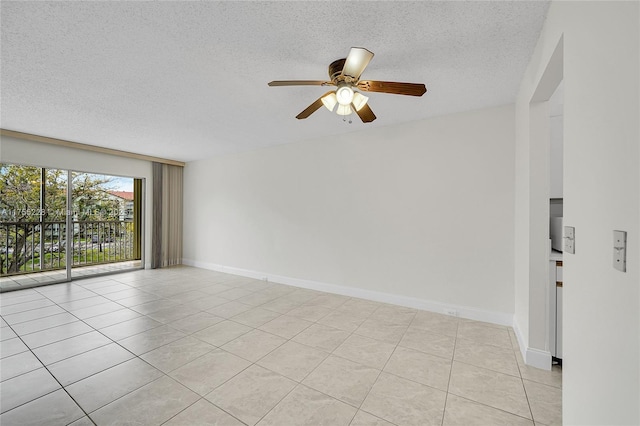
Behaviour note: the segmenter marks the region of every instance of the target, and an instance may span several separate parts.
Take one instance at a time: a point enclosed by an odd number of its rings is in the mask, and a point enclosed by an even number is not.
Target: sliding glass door
[[[11,164],[0,164],[0,291],[69,280],[73,277],[101,274],[141,267],[142,241],[142,196],[143,180]]]
[[[65,213],[66,207],[67,172],[61,170],[6,164],[0,164],[0,280],[1,288],[12,287],[17,283],[23,286],[32,284],[45,283],[67,279],[65,253],[66,223]]]
[[[73,238],[72,242],[74,255],[72,265],[72,276],[76,277],[116,271],[141,266],[140,247],[140,241],[134,219],[136,207],[136,192],[134,183],[135,179],[87,173],[72,172],[73,202],[72,220]]]

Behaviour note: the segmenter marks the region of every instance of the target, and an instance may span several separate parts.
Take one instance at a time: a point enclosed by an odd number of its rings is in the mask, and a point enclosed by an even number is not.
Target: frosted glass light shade
[[[352,101],[354,96],[354,92],[352,88],[348,86],[340,86],[336,91],[336,95],[338,103],[342,105],[350,105]]]
[[[352,109],[350,105],[345,105],[339,104],[337,109],[336,112],[338,115],[342,115],[344,116],[349,115],[352,113]]]
[[[331,93],[323,97],[322,98],[321,100],[323,104],[329,111],[333,111],[333,110],[338,102],[336,95],[334,92]]]
[[[362,108],[367,102],[369,98],[357,92],[354,92],[353,100],[352,103],[356,110],[356,111],[360,111]]]

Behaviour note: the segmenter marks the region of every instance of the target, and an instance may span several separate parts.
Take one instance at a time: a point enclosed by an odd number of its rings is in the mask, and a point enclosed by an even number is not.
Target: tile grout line
[[[243,370],[234,376],[218,386],[213,390],[209,393],[211,393],[221,386],[228,382],[234,378],[242,372],[254,365],[259,366],[257,367],[263,368],[275,374],[280,375],[296,383],[296,385],[288,392],[277,402],[260,418],[256,424],[263,420],[270,412],[271,412],[290,394],[296,389],[300,386],[308,387],[302,383],[302,381],[317,368],[321,365],[324,360],[319,363],[318,366],[305,375],[305,377],[299,382],[283,375],[268,368],[257,364],[260,360],[264,358],[288,342],[292,342],[295,337],[300,334],[306,330],[314,324],[318,324],[317,321],[323,318],[324,318],[324,316],[322,317],[315,321],[308,321],[312,323],[312,324],[300,331],[277,347],[272,350]],[[275,318],[274,319],[278,318],[282,316],[286,315],[286,313],[290,312],[296,309],[301,306],[304,306],[304,302],[303,304],[288,311],[284,314],[280,314],[280,316]],[[270,303],[272,301],[268,301],[260,305],[254,306],[252,306],[252,310],[263,305],[267,303]],[[226,412],[227,411],[210,401],[209,402]],[[329,398],[336,399],[329,395],[324,394]],[[301,345],[309,347],[309,346],[302,344],[303,343],[293,342],[296,343],[301,344]],[[328,356],[332,354],[327,352]],[[258,328],[254,328],[254,330],[258,330]],[[220,346],[219,350],[220,349],[224,351]],[[317,351],[317,348],[313,348],[311,349],[316,349]],[[314,389],[312,390],[316,391],[318,390]],[[313,300],[312,298],[308,301]],[[279,336],[275,335],[275,336],[280,337],[282,336]],[[259,330],[265,332],[267,331]],[[232,354],[233,355],[237,356],[238,355]],[[292,318],[296,318],[298,317],[294,317]],[[274,333],[270,333],[268,334],[272,334]],[[228,320],[232,321],[231,319]],[[236,339],[231,340],[232,341]],[[302,318],[297,318],[300,319]],[[304,320],[307,321],[309,320]],[[326,356],[325,359],[327,358]]]
[[[508,411],[502,408],[492,406],[482,402],[474,400],[464,396],[453,393],[455,396],[492,409],[498,410],[504,413],[511,415],[516,416],[529,421],[535,423],[528,396],[524,384],[524,380],[521,375],[520,366],[516,359],[516,364],[519,372],[519,376],[516,376],[502,372],[496,371],[489,368],[477,366],[477,365],[462,361],[454,361],[461,364],[462,364],[489,371],[493,373],[503,374],[512,377],[520,379],[525,395],[531,416],[531,418],[526,418],[519,414]],[[513,355],[516,358],[515,350],[513,347],[513,343],[511,343]],[[456,344],[458,338],[456,336]],[[455,357],[455,351],[454,353],[454,359]],[[461,339],[465,340],[464,338]]]
[[[304,320],[313,323],[301,331],[300,331],[280,345],[276,348],[266,354],[251,365],[252,366],[255,365],[261,368],[263,368],[275,374],[280,375],[296,383],[296,385],[288,392],[275,404],[255,423],[259,423],[261,421],[279,405],[284,399],[296,389],[300,386],[303,386],[317,392],[321,393],[329,398],[334,399],[339,402],[344,403],[345,402],[341,401],[334,397],[316,389],[310,387],[302,383],[305,379],[317,369],[329,356],[333,355],[333,351],[331,352],[326,352],[317,348],[306,345],[304,343],[294,342],[293,340],[296,336],[300,334],[309,328],[314,324],[320,324],[316,322],[322,319],[331,314],[331,312],[314,321]],[[308,347],[312,349],[319,350],[327,354],[327,356],[313,369],[302,378],[299,382],[296,380],[290,378],[272,370],[267,367],[264,367],[256,363],[258,362],[288,342],[292,342]],[[285,315],[290,312],[304,305],[315,298],[313,298],[302,304],[297,307],[291,309],[285,313],[280,315],[280,317]],[[231,378],[225,382],[217,387],[218,388],[232,379]],[[271,302],[269,301],[261,305],[253,307],[254,308],[259,307],[265,304]],[[356,412],[354,414],[354,418],[357,413],[359,409],[357,407],[353,407],[356,408]],[[352,331],[347,338],[354,333]],[[221,409],[223,408],[216,405],[216,407]],[[370,317],[375,311],[368,315]],[[335,307],[332,311],[336,311]],[[253,329],[258,330],[258,327]],[[350,421],[350,423],[353,419],[353,416]],[[335,328],[328,326],[326,327]],[[350,300],[354,298],[349,298]],[[296,316],[292,318],[297,318]],[[297,319],[302,319],[301,317]],[[220,349],[224,351],[221,347]],[[345,301],[343,304],[347,302]],[[347,404],[351,406],[353,405]],[[330,293],[325,293],[328,294]],[[335,329],[338,330],[340,329]],[[345,330],[340,330],[343,331]],[[280,337],[282,336],[277,336]],[[234,376],[235,377],[238,375]],[[211,393],[214,391],[210,392]]]
[[[164,376],[168,376],[165,373],[151,365],[139,356],[132,352],[104,334],[94,327],[88,324],[82,319],[78,317],[71,312],[68,311],[57,303],[52,301],[54,304],[64,310],[71,315],[78,319],[78,322],[82,322],[93,330],[97,332],[103,336],[111,342],[104,345],[99,346],[76,354],[55,362],[51,364],[54,364],[60,362],[91,351],[97,349],[98,349],[113,343],[117,345],[126,351],[133,355],[133,358],[126,360],[122,362],[109,367],[105,369],[94,373],[88,376],[67,385],[68,386],[108,370],[112,368],[122,364],[133,359],[137,358],[149,365],[153,368],[161,372]],[[67,390],[65,386],[53,375],[47,366],[40,359],[26,343],[20,338],[23,343],[34,356],[42,365],[52,377],[69,396],[74,402],[92,422],[95,426],[95,423],[88,413],[85,410],[71,395]],[[145,384],[139,387],[128,392],[115,400],[93,410],[92,412],[94,412],[113,402],[114,402],[127,395],[155,381],[154,379],[153,381]],[[78,336],[72,336],[67,338],[41,346],[42,347],[48,346],[50,344],[56,343],[73,338]],[[35,401],[43,396],[50,394],[48,393],[32,400],[28,401],[29,402]],[[97,294],[91,290],[84,288],[87,290]],[[50,300],[46,295],[42,295]],[[93,317],[89,317],[84,319],[89,319]],[[19,337],[21,337],[17,333],[15,334]],[[85,333],[84,334],[90,333],[92,331]],[[77,300],[83,300],[82,298]],[[15,330],[11,330],[15,333]],[[51,392],[49,393],[55,392],[55,390]]]
[[[101,348],[106,346],[110,344],[115,344],[117,345],[126,351],[132,354],[134,358],[129,359],[92,374],[67,385],[68,386],[103,372],[122,364],[132,359],[137,358],[146,363],[146,362],[134,353],[130,351],[126,348],[119,344],[115,341],[102,333],[97,329],[88,324],[82,319],[73,314],[73,312],[68,311],[57,303],[52,301],[55,305],[66,311],[68,313],[76,318],[80,322],[81,322],[89,327],[94,331],[100,334],[110,341],[110,343],[96,347],[62,359],[50,364],[52,365],[89,352],[93,350]],[[18,335],[23,343],[33,355],[38,360],[51,376],[60,386],[65,392],[74,402],[82,411],[89,420],[95,425],[95,423],[88,413],[86,411],[73,397],[62,383],[58,379],[49,369],[47,365],[34,353],[30,346],[26,344],[19,335]],[[41,346],[43,347],[66,340],[73,338],[78,336],[72,336],[67,338]],[[146,385],[145,384],[129,392],[123,396],[127,395],[132,392]],[[46,395],[42,395],[42,396],[28,402],[34,401]],[[103,407],[100,407],[92,411],[93,413]],[[78,335],[79,336],[90,333],[92,331]],[[96,293],[91,290],[85,288],[85,290]],[[42,295],[46,298],[51,301],[46,295]],[[77,300],[83,300],[82,298]],[[15,334],[15,330],[11,329],[13,330]],[[39,292],[39,290],[38,293],[43,294]],[[87,319],[92,317],[88,317]],[[59,326],[55,326],[54,328]],[[115,401],[111,401],[110,403]]]
[[[199,399],[198,399],[177,413],[161,423],[161,425],[163,425],[167,423],[176,417],[183,412],[187,410],[193,406],[197,403],[203,400],[208,403],[214,406],[227,414],[237,420],[244,425],[248,424],[244,422],[239,419],[232,414],[208,400],[203,396],[200,395],[196,393],[199,397]],[[180,384],[182,383],[178,382],[176,382]]]
[[[47,365],[45,365],[42,361],[33,351],[22,339],[18,334],[18,337],[36,359],[42,364],[42,368],[44,368],[47,372],[58,384],[61,387],[52,391],[28,401],[2,413],[4,414],[13,410],[28,403],[35,401],[60,389],[64,391],[69,397],[91,422],[95,425],[95,423],[88,415],[88,414],[80,404],[73,397],[56,377],[52,374]],[[80,418],[73,420],[74,422],[83,418],[81,416]]]
[[[364,320],[360,321],[358,326],[352,331],[347,330],[343,330],[339,328],[328,325],[323,324],[319,322],[323,319],[332,314],[339,311],[339,307],[343,305],[346,301],[339,305],[330,307],[322,305],[316,305],[319,306],[326,307],[330,312],[313,321],[310,321],[312,324],[301,330],[291,337],[287,337],[281,336],[259,328],[269,322],[286,315],[290,312],[294,310],[304,306],[309,302],[315,299],[320,296],[325,295],[331,295],[333,293],[317,292],[315,297],[306,301],[299,305],[285,312],[273,311],[267,308],[263,308],[262,306],[269,303],[273,302],[295,291],[296,290],[291,291],[291,292],[278,295],[274,298],[257,305],[247,305],[250,311],[257,308],[264,309],[274,312],[278,314],[278,316],[267,322],[257,327],[250,326],[252,325],[241,324],[250,328],[246,333],[244,333],[225,343],[226,344],[240,338],[245,335],[251,332],[256,330],[285,339],[280,345],[274,348],[264,355],[259,359],[255,361],[247,360],[250,364],[244,369],[239,372],[235,375],[219,385],[215,389],[223,385],[237,376],[247,369],[254,365],[261,367],[273,372],[275,374],[280,374],[268,368],[258,365],[258,362],[270,354],[275,351],[283,345],[291,341],[292,342],[295,337],[302,333],[314,324],[316,324],[343,331],[347,331],[348,333],[347,337],[335,348],[331,352],[327,352],[327,356],[314,368],[301,379],[301,381],[296,384],[291,391],[290,391],[275,404],[260,420],[270,413],[273,409],[277,406],[292,392],[301,385],[307,387],[307,386],[302,383],[307,377],[319,368],[320,365],[326,360],[328,356],[333,356],[352,361],[347,358],[344,358],[339,355],[336,355],[335,352],[346,340],[355,335],[372,339],[371,337],[366,336],[362,336],[359,334],[357,334],[357,330],[378,311],[387,304],[383,304],[379,306],[374,310],[370,313],[367,316]],[[361,403],[356,407],[350,404],[346,404],[356,408],[356,412],[350,421],[352,421],[365,400],[371,392],[371,390],[375,384],[379,379],[382,373],[397,350],[403,338],[407,333],[412,324],[415,322],[416,317],[416,313],[414,310],[413,317],[410,323],[405,328],[399,341],[395,344],[390,356],[387,359],[383,367],[379,371],[375,381],[372,383],[374,383]],[[85,320],[96,317],[95,316],[81,319],[73,314],[73,312],[68,311],[63,307],[64,311],[65,311],[87,325],[93,330],[96,331],[107,338],[111,342],[116,344],[120,347],[125,349],[128,352],[132,354],[134,358],[137,358],[149,365],[153,368],[156,368],[140,357],[147,353],[171,344],[173,341],[167,343],[140,354],[141,355],[137,355],[133,353],[119,344],[118,342],[106,336],[98,329],[86,323]],[[146,330],[136,334],[145,333],[146,332],[162,326],[166,326],[172,329],[174,329],[171,324],[182,319],[185,319],[200,313],[205,313],[217,316],[219,316],[204,309],[198,308],[198,310],[187,316],[180,318],[176,320],[166,322],[158,321],[161,324],[149,330]],[[447,390],[445,400],[445,404],[443,410],[443,417],[441,423],[441,425],[444,421],[444,414],[446,411],[447,399],[452,376],[453,362],[455,357],[455,353],[458,342],[458,337],[456,332],[456,336],[454,342],[454,352],[451,359],[451,369],[449,375],[449,381],[447,386]],[[144,290],[140,290],[137,286],[130,285],[129,283],[120,283],[129,287],[143,292],[147,292],[154,295],[159,297],[159,300],[168,300],[172,302],[176,303],[176,307],[187,306],[189,302],[185,303],[177,302],[174,300],[170,299],[170,296],[160,296],[156,293],[150,292]],[[532,419],[533,417],[531,410],[531,405],[527,394],[524,385],[524,380],[522,376],[522,368],[517,361],[518,371],[520,376],[520,380],[524,389]],[[117,304],[120,304],[116,301],[108,298],[108,294],[114,293],[116,292],[112,292],[103,294],[101,293],[97,293],[93,290],[80,286],[84,289]],[[133,392],[149,384],[154,382],[154,380],[133,390],[104,405],[108,405],[123,398]],[[175,329],[177,330],[185,335],[184,337],[192,337],[196,339],[201,340],[193,335],[202,330],[203,330],[209,327],[205,327],[197,331],[191,332],[185,332],[181,330]],[[478,402],[464,397],[460,397],[462,398],[484,406],[499,410],[506,413],[513,415],[518,415],[513,413],[484,404]],[[123,306],[122,310],[126,309],[138,313],[141,319],[143,317],[149,318],[153,320],[153,318],[149,317],[148,314],[143,314],[134,310],[133,308],[121,305],[119,306]],[[200,398],[190,405],[182,409],[179,413],[175,414],[172,418],[184,411],[199,401],[207,398],[201,395]],[[161,369],[162,377],[167,377],[188,389],[189,388],[171,377],[168,373],[163,372]],[[204,356],[214,350],[219,349],[225,352],[227,351],[223,349],[220,346],[212,345],[214,349],[189,362],[192,362],[201,357]],[[251,290],[251,294],[255,294],[264,292],[271,287],[268,287],[263,289],[257,290]],[[334,400],[342,402],[343,401],[315,389],[313,390],[321,393]],[[24,344],[24,342],[19,334],[15,333],[15,331],[7,322],[7,324],[17,337],[20,337],[21,342]],[[236,300],[235,298],[223,303],[222,305],[232,302],[239,303],[243,303]],[[229,290],[236,289],[247,289],[240,285],[241,286],[232,286]],[[222,320],[237,323],[237,322],[231,318],[219,317],[224,319]],[[66,358],[64,359],[68,359],[73,357],[90,351],[97,348],[94,348],[87,351]],[[194,288],[187,291],[196,291],[205,287],[193,287]],[[339,295],[345,297],[349,300],[359,300],[361,299],[353,298],[347,296]],[[130,320],[126,320],[112,324],[108,325],[110,326],[120,324]],[[303,343],[295,342],[304,346],[316,349],[318,349]],[[49,296],[38,293],[48,300],[52,301]],[[462,362],[463,364],[467,364],[473,366],[477,368],[485,368],[483,367],[478,367],[473,364]],[[67,389],[54,377],[62,389]],[[35,355],[29,346],[25,344],[28,350],[35,356]],[[53,376],[47,367],[43,363],[43,367]],[[63,341],[77,336],[71,336],[59,341]],[[422,385],[427,386],[421,383],[408,379],[410,382],[418,383]],[[37,332],[46,330],[52,328],[59,327],[55,326],[49,328],[37,331]],[[225,410],[220,407],[219,408],[227,414],[231,415],[232,414],[226,412]],[[386,373],[397,377],[401,377],[403,376],[398,376],[392,373]],[[103,315],[107,315],[112,312],[108,312],[108,313],[96,315],[97,316]],[[57,306],[62,307],[56,302],[52,302]],[[208,285],[219,285],[214,283],[208,283]],[[510,341],[511,345],[513,351],[513,341]],[[43,362],[36,356],[36,357],[41,364]],[[83,412],[88,416],[82,407],[80,407]],[[43,318],[37,318],[32,321],[38,320]],[[229,352],[227,352],[235,356],[239,356]],[[418,352],[425,353],[419,349]],[[202,281],[203,285],[207,281]],[[213,308],[209,308],[209,310],[216,308],[214,306]],[[505,373],[494,371],[495,372],[505,374]],[[24,303],[28,303],[31,301],[26,301]],[[134,335],[127,337],[132,337],[136,335],[135,333]],[[513,352],[513,356],[515,357],[515,352]],[[212,296],[216,295],[216,293],[213,293]],[[228,281],[220,281],[222,283]],[[446,359],[446,358],[436,355],[437,356]],[[75,400],[73,401],[79,406]],[[221,292],[228,291],[228,290],[224,290]],[[300,319],[302,318],[292,317],[295,318]],[[204,341],[205,343],[209,344],[208,342]],[[537,383],[536,379],[533,381]],[[207,400],[210,404],[212,402]],[[82,300],[81,298],[76,300]],[[83,307],[78,309],[84,309]],[[297,382],[294,379],[293,382]],[[108,368],[115,367],[112,366]],[[490,371],[494,370],[488,369]],[[86,308],[90,308],[90,306]],[[97,408],[99,409],[103,407]],[[235,418],[235,416],[231,416]]]
[[[448,400],[449,392],[450,385],[453,372],[453,365],[454,361],[458,337],[458,333],[459,321],[456,325],[456,335],[454,339],[454,346],[453,351],[451,357],[451,364],[448,383],[447,384],[447,390],[445,396],[445,402],[442,415],[441,426],[444,426],[444,421],[446,413],[446,409]]]
[[[533,421],[535,425],[535,420],[534,418],[530,400],[529,401],[529,396],[525,384],[524,386],[524,381],[522,377],[522,372],[519,364],[516,358],[516,363],[518,367],[518,370],[520,374],[520,382],[522,386],[525,396],[531,417],[532,423]],[[515,358],[515,354],[514,352],[514,356]]]
[[[385,363],[380,370],[375,380],[362,401],[358,407],[359,411],[364,403],[370,394],[372,389],[378,381],[384,370],[395,353],[400,343],[413,323],[416,317],[417,311],[415,311],[413,317],[407,326],[402,335],[398,341],[394,346],[394,348],[390,355],[387,359]],[[368,318],[370,318],[380,307],[372,312]],[[368,411],[362,410],[373,416],[378,417],[372,413],[367,412]],[[392,423],[394,423],[386,419],[382,419]]]
[[[513,355],[516,361],[516,363],[520,377],[520,381],[523,389],[531,417],[531,421],[535,424],[535,418],[534,418],[530,400],[529,401],[529,397],[525,384],[524,386],[524,381],[522,375],[522,370],[517,358],[516,353],[515,354],[516,349],[519,350],[519,347],[515,349],[512,338],[510,333],[509,337],[513,351]]]
[[[92,413],[93,413],[123,398],[140,389],[158,380],[163,377],[166,377],[184,387],[194,393],[200,397],[197,401],[194,402],[194,404],[201,399],[207,399],[202,396],[196,392],[180,382],[179,382],[169,375],[163,371],[157,368],[149,363],[144,359],[140,356],[159,348],[155,348],[151,350],[138,355],[132,352],[127,348],[121,345],[116,341],[103,334],[100,330],[95,328],[88,324],[87,325],[102,335],[113,343],[124,349],[126,351],[133,355],[133,358],[124,361],[99,372],[94,373],[86,377],[75,382],[73,383],[76,383],[80,381],[93,376],[100,373],[122,364],[133,359],[138,359],[148,365],[152,368],[159,371],[162,375],[162,376],[158,378],[140,386],[122,395],[114,400],[107,403],[100,407],[99,407],[92,411]],[[149,318],[148,316],[132,309],[133,308],[124,307],[124,309],[128,309],[138,313],[143,317]],[[88,413],[81,407],[80,407],[86,415],[94,425],[96,424]],[[145,330],[140,333],[135,334],[131,336],[128,336],[122,339],[121,340],[143,333],[149,330]],[[157,327],[155,327],[151,329],[149,329],[152,330],[159,327],[163,325],[168,325],[160,323],[162,324]],[[217,349],[221,349],[220,348],[214,345],[210,345]],[[201,357],[215,350],[214,348],[212,351],[207,352],[207,353],[202,355]],[[191,335],[189,335],[185,333],[185,337],[189,336]],[[79,406],[80,406],[75,400],[73,401]],[[176,305],[179,306],[183,306],[180,304]],[[80,321],[84,322],[86,324],[81,318]],[[165,299],[162,297],[160,297],[160,299]],[[85,319],[90,319],[91,317],[87,318]],[[169,344],[173,342],[170,342],[166,344]],[[181,410],[180,412],[184,411],[185,410]],[[160,347],[164,346],[166,345],[162,345]],[[201,312],[205,312],[203,311],[198,311]],[[185,409],[188,408],[187,406]],[[176,415],[179,414],[178,412]],[[129,284],[124,284],[127,285]],[[88,290],[91,291],[93,290]],[[95,315],[98,316],[100,315]],[[127,321],[122,321],[125,322]],[[179,331],[181,330],[176,330]],[[87,352],[82,352],[85,353]]]
[[[67,279],[65,272],[62,278],[49,281],[39,281],[33,277],[28,276],[32,274],[39,274],[39,278],[47,278],[47,276],[41,274],[46,274],[52,271],[38,272],[32,272],[24,274],[14,275],[15,276],[24,276],[35,282],[29,282],[24,284],[8,276],[9,280],[6,281],[16,284],[12,286],[0,287],[0,293],[10,293],[8,292],[30,289],[36,289],[40,287],[45,287],[51,285],[72,283],[74,279],[78,280],[96,278],[119,274],[120,273],[127,273],[144,269],[140,266],[133,266],[120,269],[118,268],[103,270],[98,267],[93,267],[95,273],[83,274]]]

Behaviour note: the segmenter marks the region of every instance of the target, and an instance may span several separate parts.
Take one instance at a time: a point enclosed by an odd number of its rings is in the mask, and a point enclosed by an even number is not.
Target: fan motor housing
[[[342,58],[335,61],[330,64],[328,70],[331,81],[335,82],[337,79],[341,74],[345,64],[346,58]]]

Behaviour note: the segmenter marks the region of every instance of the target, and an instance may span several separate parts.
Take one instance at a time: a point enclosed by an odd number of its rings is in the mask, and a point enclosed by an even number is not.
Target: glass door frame
[[[77,170],[42,166],[33,166],[24,164],[12,163],[5,163],[11,165],[29,167],[37,167],[41,169],[41,177],[45,175],[47,169],[57,169],[66,172],[67,181],[66,188],[65,227],[65,268],[66,278],[31,284],[25,284],[13,287],[0,288],[0,293],[69,282],[87,278],[91,278],[145,269],[145,239],[146,207],[146,178],[141,178],[103,173],[91,172],[82,172]],[[72,276],[74,258],[73,251],[74,232],[73,209],[73,173],[78,173],[101,174],[111,176],[132,178],[134,181],[134,188],[136,187],[135,181],[139,179],[140,183],[139,195],[134,189],[134,194],[139,196],[139,200],[134,202],[134,210],[138,206],[138,210],[139,222],[134,222],[134,226],[138,224],[141,225],[134,232],[137,236],[139,243],[140,266],[117,270],[100,272],[88,275]],[[46,181],[40,182],[42,193],[45,191]],[[44,242],[41,229],[40,245],[41,249]],[[41,193],[40,200],[42,204],[44,195]],[[40,227],[43,227],[42,219],[40,219]],[[41,206],[41,210],[46,207]]]

